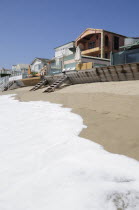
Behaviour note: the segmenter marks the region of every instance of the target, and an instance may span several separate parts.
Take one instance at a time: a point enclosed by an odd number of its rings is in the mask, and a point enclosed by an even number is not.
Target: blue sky
[[[126,0],[77,0],[58,0],[60,1],[52,0],[0,0],[0,67],[10,68],[12,64],[25,63],[29,63],[36,57],[50,58],[54,56],[54,48],[68,42],[76,39],[80,33],[84,31],[87,28],[98,28],[107,30],[129,36],[139,36],[139,1],[137,0],[132,1]]]

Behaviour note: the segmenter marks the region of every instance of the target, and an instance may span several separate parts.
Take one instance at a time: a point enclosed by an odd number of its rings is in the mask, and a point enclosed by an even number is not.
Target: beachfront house
[[[124,46],[121,47],[119,52],[113,53],[111,55],[111,65],[115,65],[131,63],[135,63],[139,62],[139,37],[135,38],[125,38]]]
[[[75,41],[75,45],[76,47],[79,46],[82,52],[81,51],[82,56],[86,56],[97,57],[103,59],[110,59],[110,53],[113,52],[118,52],[120,47],[124,45],[124,42],[125,36],[116,33],[110,32],[102,29],[98,29],[88,28],[82,33],[81,33]]]
[[[64,44],[55,48],[54,47],[55,52],[55,56],[50,60],[49,59],[50,66],[50,70],[49,74],[55,74],[62,73],[63,70],[75,70],[75,66],[76,66],[74,58],[75,56],[76,47],[75,49],[75,43],[76,42],[72,41],[71,42]]]
[[[40,73],[40,71],[44,66],[48,64],[49,59],[43,58],[36,58],[32,61],[31,66],[31,72],[38,73]]]
[[[75,47],[75,42],[73,41],[70,42],[55,48],[55,56],[56,66],[57,66],[63,70],[63,69],[70,70],[75,70],[75,60],[74,60],[76,48]]]

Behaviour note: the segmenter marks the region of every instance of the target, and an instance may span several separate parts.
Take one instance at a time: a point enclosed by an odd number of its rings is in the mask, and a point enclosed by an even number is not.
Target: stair
[[[45,79],[42,80],[33,87],[30,91],[35,91],[42,87],[42,86],[47,84],[47,80]]]
[[[8,84],[4,86],[3,91],[7,91],[14,83],[14,81],[10,81],[9,83],[8,81]]]
[[[51,92],[54,92],[56,88],[60,87],[67,79],[67,76],[65,75],[61,77],[57,80],[44,91],[45,92],[49,92],[47,93]]]

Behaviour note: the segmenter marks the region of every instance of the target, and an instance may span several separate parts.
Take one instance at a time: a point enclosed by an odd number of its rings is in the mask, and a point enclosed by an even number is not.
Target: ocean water
[[[64,108],[60,105],[42,101],[36,102],[19,102],[10,96],[0,96],[0,210],[77,210],[139,210],[139,162],[133,159],[120,155],[112,154],[104,150],[102,146],[80,137],[78,135],[85,126],[81,117],[71,112],[72,109]]]

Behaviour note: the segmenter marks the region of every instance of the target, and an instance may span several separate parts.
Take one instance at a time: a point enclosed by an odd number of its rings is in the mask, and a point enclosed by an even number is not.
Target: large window
[[[89,42],[88,45],[88,49],[96,48],[95,47],[95,42],[91,41],[93,42]]]
[[[119,37],[115,36],[114,37],[114,50],[119,50]]]
[[[109,45],[109,39],[107,35],[105,35],[105,46],[108,47]]]
[[[139,52],[135,52],[133,51],[130,55],[130,51],[127,51],[126,58],[126,63],[130,63],[139,62]]]

